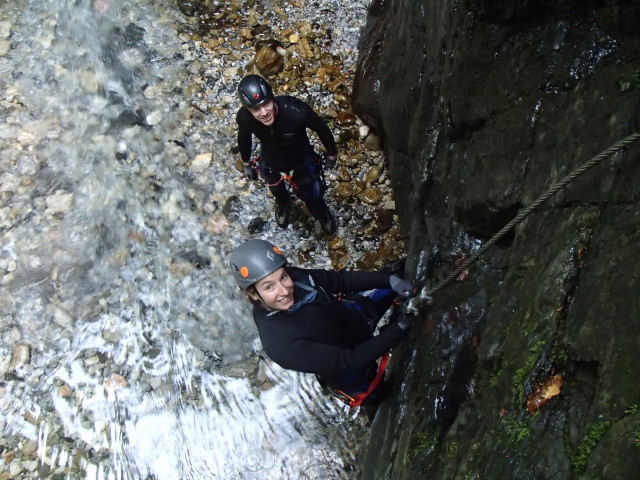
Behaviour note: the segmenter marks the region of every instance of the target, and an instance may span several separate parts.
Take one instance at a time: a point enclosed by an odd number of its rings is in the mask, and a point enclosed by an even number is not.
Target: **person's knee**
[[[290,198],[288,191],[284,185],[273,186],[269,187],[270,192],[272,193],[277,203],[282,203],[288,201]]]
[[[310,205],[308,204],[318,203],[322,201],[322,194],[317,181],[311,181],[310,183],[297,184],[297,190],[296,194],[305,204]]]

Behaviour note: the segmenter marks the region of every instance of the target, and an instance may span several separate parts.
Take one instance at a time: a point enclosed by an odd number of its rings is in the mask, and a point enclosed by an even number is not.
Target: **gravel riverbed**
[[[122,0],[93,0],[48,4],[25,0],[0,6],[0,68],[2,85],[0,139],[2,177],[0,183],[1,284],[0,403],[3,409],[0,478],[218,478],[175,459],[140,461],[142,447],[162,453],[164,444],[176,443],[172,430],[151,435],[151,426],[131,419],[142,410],[161,421],[166,412],[179,412],[180,430],[188,430],[184,412],[190,409],[217,421],[234,387],[257,397],[278,391],[272,384],[287,381],[320,396],[312,380],[293,378],[262,360],[254,329],[246,328],[248,310],[226,275],[225,254],[244,238],[259,236],[279,244],[295,262],[305,266],[377,269],[402,255],[403,245],[379,140],[349,109],[359,34],[369,1],[205,2],[129,2]],[[243,179],[235,146],[236,84],[246,73],[262,73],[270,78],[276,93],[299,95],[327,119],[339,143],[339,168],[327,174],[327,200],[339,217],[339,235],[328,241],[300,204],[296,204],[294,222],[284,231],[273,222],[273,203],[263,185]],[[357,478],[357,446],[344,447],[338,446],[301,464],[309,478]],[[288,467],[247,475],[264,457],[220,459],[230,478],[289,478]],[[329,401],[319,407],[302,405],[318,414],[311,425],[326,424],[321,415],[342,416],[357,438],[360,434],[354,415]],[[253,449],[245,431],[232,448]],[[225,395],[213,393],[220,382]],[[182,432],[178,439],[191,439],[191,433]]]

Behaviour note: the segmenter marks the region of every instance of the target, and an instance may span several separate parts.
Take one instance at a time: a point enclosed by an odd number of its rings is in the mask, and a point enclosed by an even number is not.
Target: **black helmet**
[[[238,286],[244,290],[256,282],[265,277],[287,263],[286,259],[280,250],[275,246],[267,241],[259,239],[253,239],[246,242],[233,250],[230,255],[231,271]]]
[[[248,108],[252,107],[256,107],[273,98],[273,92],[268,82],[258,75],[248,75],[241,80],[238,86],[238,92],[239,98],[243,106]]]

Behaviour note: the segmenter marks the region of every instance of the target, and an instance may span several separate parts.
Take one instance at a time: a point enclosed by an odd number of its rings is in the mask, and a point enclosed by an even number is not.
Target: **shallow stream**
[[[224,271],[227,252],[246,235],[246,221],[267,208],[263,193],[248,195],[236,172],[213,161],[206,172],[189,161],[206,146],[216,157],[228,157],[232,136],[211,138],[193,131],[193,109],[185,94],[194,57],[180,42],[177,26],[185,20],[172,2],[108,0],[46,1],[17,0],[0,5],[0,49],[8,47],[0,59],[1,102],[0,271],[2,275],[0,356],[3,458],[0,469],[12,478],[163,479],[308,479],[352,478],[356,469],[354,415],[322,394],[312,377],[284,372],[256,354],[259,349],[248,306]],[[231,217],[216,214],[218,206],[233,194],[241,197]],[[233,96],[234,84],[216,79],[220,95]],[[270,226],[262,237],[276,237]],[[329,265],[326,256],[314,260]]]

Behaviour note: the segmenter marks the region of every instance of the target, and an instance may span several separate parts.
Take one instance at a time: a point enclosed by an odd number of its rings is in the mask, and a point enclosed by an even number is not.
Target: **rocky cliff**
[[[382,407],[373,424],[364,469],[366,479],[632,479],[640,472],[640,301],[640,256],[640,141],[600,162],[530,214],[451,285],[435,293],[433,305],[424,308],[408,343],[395,352],[391,377],[396,393]],[[407,273],[419,282],[441,280],[544,191],[605,148],[640,129],[640,6],[633,1],[425,0],[373,0],[363,34],[353,101],[354,111],[381,135],[393,180],[401,223],[410,239]]]

